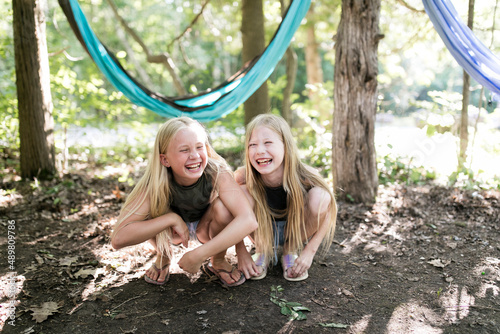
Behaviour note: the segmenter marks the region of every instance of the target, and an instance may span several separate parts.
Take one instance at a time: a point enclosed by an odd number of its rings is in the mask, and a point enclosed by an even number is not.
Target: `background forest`
[[[469,114],[469,151],[466,169],[457,170],[458,131],[463,73],[444,46],[418,0],[391,0],[382,2],[380,28],[384,36],[379,45],[378,103],[376,137],[379,179],[381,183],[397,181],[416,183],[433,179],[470,186],[498,187],[499,181],[493,166],[498,165],[500,113],[487,90],[479,110],[482,88],[472,81]],[[179,95],[168,72],[161,63],[149,63],[143,48],[120,23],[121,18],[133,29],[152,54],[168,53],[187,92],[193,94],[215,86],[241,68],[241,9],[238,1],[211,0],[205,7],[203,1],[120,1],[94,0],[80,3],[96,34],[111,49],[130,72],[150,89],[171,96]],[[76,162],[112,165],[130,159],[145,161],[157,127],[165,119],[150,111],[132,104],[106,80],[78,42],[56,1],[49,1],[46,10],[47,35],[55,125],[57,163],[59,172],[78,167]],[[298,66],[291,101],[294,128],[305,159],[331,177],[331,130],[333,103],[334,42],[342,3],[338,0],[316,0],[291,45],[297,56]],[[0,108],[2,115],[0,134],[4,183],[18,178],[12,168],[17,169],[19,144],[11,6],[10,1],[0,0],[0,13],[4,19],[0,23]],[[225,155],[241,153],[244,111],[242,106],[227,117],[205,124],[210,130],[216,149]],[[499,32],[495,28],[496,1],[478,1],[475,6],[474,32],[494,53],[498,51]],[[281,61],[268,81],[272,113],[280,113],[283,106],[283,91],[287,82],[285,61]],[[270,40],[281,19],[280,1],[264,1],[266,41]],[[306,55],[312,49],[319,54],[321,65],[315,77],[308,77]],[[454,0],[453,4],[466,22],[468,1]],[[119,17],[111,10],[115,5]]]

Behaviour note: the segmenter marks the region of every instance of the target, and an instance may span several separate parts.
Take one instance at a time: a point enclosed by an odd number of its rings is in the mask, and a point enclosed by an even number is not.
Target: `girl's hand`
[[[249,253],[244,247],[240,249],[242,250],[237,250],[238,265],[238,269],[245,275],[246,279],[250,279],[252,277],[260,275],[259,268],[252,259],[251,255]]]
[[[296,260],[294,266],[289,269],[289,276],[294,278],[300,276],[306,272],[311,266],[315,253],[310,252],[305,249],[304,249]]]
[[[169,213],[166,215],[174,215],[179,219],[175,219],[171,226],[173,232],[173,236],[172,237],[175,244],[182,243],[184,247],[188,247],[189,235],[189,230],[186,223],[183,221],[181,217],[174,213]]]
[[[200,268],[204,261],[205,260],[200,260],[200,258],[196,256],[195,250],[190,251],[185,253],[182,257],[178,262],[179,267],[185,271],[192,274],[196,274]]]

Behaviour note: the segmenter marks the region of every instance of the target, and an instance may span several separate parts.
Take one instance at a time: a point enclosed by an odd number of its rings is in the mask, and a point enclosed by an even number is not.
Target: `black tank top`
[[[182,186],[176,183],[173,177],[171,178],[170,189],[172,198],[170,206],[173,212],[179,214],[186,223],[200,220],[203,215],[209,207],[211,195],[213,189],[212,178],[205,173],[203,173],[199,180],[194,184],[190,186]]]
[[[283,185],[278,187],[265,187],[266,197],[267,203],[271,210],[271,215],[277,220],[287,220],[287,194],[285,191]]]

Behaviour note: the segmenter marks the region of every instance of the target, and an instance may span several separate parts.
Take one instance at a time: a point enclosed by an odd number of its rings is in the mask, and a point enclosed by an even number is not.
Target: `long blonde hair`
[[[170,187],[172,175],[171,169],[162,165],[160,159],[160,154],[165,154],[170,143],[179,130],[189,127],[197,127],[205,134],[205,144],[208,158],[207,165],[204,172],[208,174],[216,186],[218,173],[230,170],[225,160],[215,152],[210,143],[208,133],[201,123],[188,117],[180,117],[170,119],[161,126],[157,134],[152,152],[144,174],[132,191],[128,197],[122,208],[120,216],[112,235],[114,235],[124,226],[120,226],[123,221],[133,215],[145,216],[145,219],[152,219],[165,214],[170,211],[171,197]],[[171,259],[170,246],[171,230],[165,230],[156,235],[157,250],[161,255],[165,254]],[[150,203],[150,212],[136,212],[143,204],[147,197]],[[218,191],[215,186],[213,190]]]
[[[265,254],[267,260],[270,260],[273,254],[273,219],[270,208],[267,202],[265,188],[261,175],[253,167],[249,159],[248,146],[252,133],[258,126],[264,126],[276,132],[282,140],[284,145],[284,160],[283,186],[287,196],[287,222],[285,230],[285,238],[288,242],[292,252],[300,252],[306,239],[305,216],[305,210],[308,192],[312,187],[319,187],[327,191],[330,196],[328,203],[328,209],[329,217],[318,215],[318,229],[321,217],[329,219],[329,229],[322,242],[323,253],[327,252],[333,240],[335,230],[337,210],[335,198],[332,191],[322,177],[316,174],[299,159],[299,152],[289,126],[283,118],[272,114],[262,114],[255,117],[247,126],[245,143],[246,151],[245,163],[246,171],[246,185],[249,192],[255,200],[254,210],[259,226],[255,233],[255,240],[258,251]],[[319,212],[322,212],[323,200],[320,205]]]

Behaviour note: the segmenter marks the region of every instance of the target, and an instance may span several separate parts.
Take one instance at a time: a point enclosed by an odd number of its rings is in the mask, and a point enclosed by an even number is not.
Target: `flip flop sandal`
[[[156,285],[164,285],[169,279],[170,274],[169,269],[170,263],[165,265],[161,269],[157,268],[156,264],[154,263],[153,262],[152,268],[157,271],[158,275],[160,275],[161,271],[165,270],[166,267],[168,269],[167,274],[164,281],[153,280],[145,274],[144,277],[145,281],[148,283]]]
[[[287,273],[288,269],[289,269],[294,266],[295,262],[295,261],[298,257],[298,255],[296,254],[288,254],[282,256],[283,276],[286,280],[291,281],[300,281],[304,280],[308,278],[308,271],[306,270],[301,276],[295,277],[289,277]]]
[[[213,274],[217,276],[223,285],[227,287],[233,287],[238,286],[242,284],[246,281],[245,275],[242,274],[244,273],[240,273],[240,278],[239,280],[235,282],[230,284],[228,283],[222,278],[221,273],[225,273],[230,275],[237,269],[233,266],[231,271],[229,271],[222,269],[215,269],[209,261],[207,267]]]
[[[261,274],[257,276],[254,276],[249,279],[253,280],[260,280],[266,277],[267,273],[267,269],[268,265],[265,262],[265,255],[262,253],[256,253],[252,255],[252,259],[257,266],[261,268]]]

